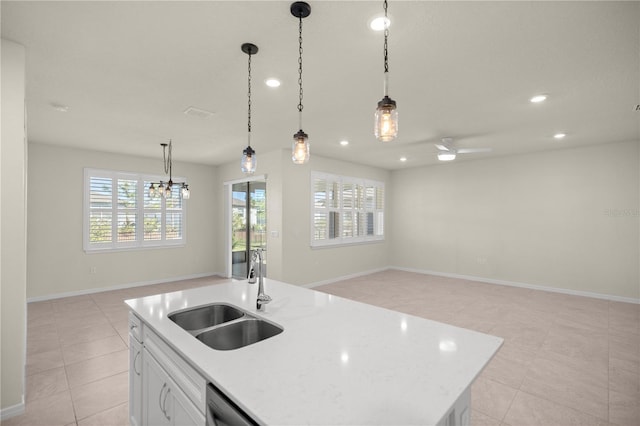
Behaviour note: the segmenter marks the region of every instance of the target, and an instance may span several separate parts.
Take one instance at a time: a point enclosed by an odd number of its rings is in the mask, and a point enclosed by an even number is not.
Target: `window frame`
[[[161,204],[159,209],[149,208],[145,203],[146,183],[151,182],[166,181],[166,176],[112,170],[89,168],[84,168],[83,191],[83,248],[86,253],[97,253],[177,247],[185,246],[187,242],[187,204],[181,196],[177,186],[175,192],[180,198],[181,209],[168,208],[166,199],[160,196]],[[102,212],[111,215],[111,241],[104,243],[90,243],[90,236],[91,212]],[[91,178],[100,178],[111,179],[111,206],[102,208],[91,208]],[[135,238],[130,241],[118,241],[118,224],[119,214],[125,212],[131,212],[136,215],[135,228]],[[135,195],[135,208],[120,208],[118,202],[119,180],[136,180]],[[157,240],[145,240],[145,228],[144,224],[145,214],[160,212],[161,218],[161,238]],[[181,225],[181,238],[173,239],[166,239],[167,213],[181,212],[182,216]],[[181,177],[174,177],[174,181],[187,181]]]
[[[385,240],[385,207],[386,199],[384,182],[369,179],[345,176],[316,171],[312,171],[310,182],[310,248],[317,248],[376,243]],[[319,179],[325,181],[325,188],[324,207],[317,207],[316,202],[316,183]],[[315,221],[316,215],[325,213],[325,221],[324,238],[317,239],[318,229]],[[357,235],[346,236],[342,225],[348,217],[352,223],[350,232]],[[362,225],[361,220],[363,214],[372,216],[371,233],[369,235],[369,218]],[[367,206],[367,191],[370,187],[373,192],[372,206]],[[345,190],[351,191],[350,204],[345,206]],[[381,203],[377,203],[377,197],[382,198]],[[329,194],[338,194],[334,198]]]

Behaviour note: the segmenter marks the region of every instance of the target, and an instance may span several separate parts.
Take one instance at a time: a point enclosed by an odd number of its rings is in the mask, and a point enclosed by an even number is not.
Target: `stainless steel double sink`
[[[207,305],[175,312],[168,315],[168,318],[209,347],[218,350],[231,350],[241,348],[274,336],[283,332],[283,328],[278,325],[255,316],[233,305],[222,303],[215,303]]]

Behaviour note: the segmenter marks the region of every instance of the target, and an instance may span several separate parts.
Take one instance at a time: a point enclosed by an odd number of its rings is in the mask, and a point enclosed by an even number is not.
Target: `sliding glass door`
[[[246,279],[251,250],[259,248],[266,249],[266,181],[250,181],[232,184],[231,217],[231,243],[232,277],[239,279]],[[263,267],[263,272],[266,267],[266,255]]]

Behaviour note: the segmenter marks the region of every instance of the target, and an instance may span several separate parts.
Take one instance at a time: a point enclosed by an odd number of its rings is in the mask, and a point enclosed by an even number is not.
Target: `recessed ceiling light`
[[[55,103],[52,103],[51,106],[53,109],[59,112],[68,112],[69,110],[69,106]]]
[[[401,157],[400,156],[400,160],[401,162],[405,162],[407,161],[407,157],[403,157],[405,156]]]
[[[539,103],[544,101],[548,98],[546,97],[548,96],[540,94],[542,95],[537,95],[532,97],[530,100],[530,102],[535,103]]]
[[[382,31],[386,28],[389,28],[391,23],[390,19],[387,17],[381,16],[372,19],[369,24],[370,28],[375,31]]]
[[[555,139],[561,139],[565,138],[566,134],[564,133],[556,133],[554,136]]]
[[[349,145],[349,141],[347,140],[342,140],[339,142],[341,146],[345,146]]]
[[[265,80],[265,84],[270,87],[275,88],[280,86],[281,84],[280,80],[279,80],[275,78],[269,78]]]

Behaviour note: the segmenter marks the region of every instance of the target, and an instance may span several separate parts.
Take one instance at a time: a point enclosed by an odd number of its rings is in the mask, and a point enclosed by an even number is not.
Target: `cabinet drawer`
[[[201,412],[204,413],[206,404],[206,381],[197,371],[190,366],[167,344],[158,336],[148,328],[145,327],[143,337],[144,341],[144,345],[157,362],[163,367],[176,383]]]
[[[135,338],[138,342],[142,342],[142,322],[133,312],[129,311],[128,318],[129,334]]]

